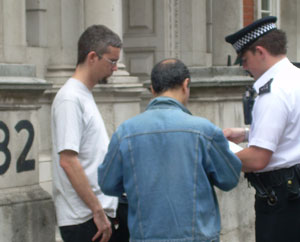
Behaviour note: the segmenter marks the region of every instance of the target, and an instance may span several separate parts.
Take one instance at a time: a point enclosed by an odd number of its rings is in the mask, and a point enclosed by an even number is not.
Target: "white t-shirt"
[[[270,171],[282,168],[288,168],[300,162],[300,69],[296,68],[286,57],[273,66],[258,79],[254,85],[255,90],[259,93],[259,89],[272,79],[270,92],[258,95],[255,101],[252,114],[253,116],[249,138],[249,146],[256,146],[270,150],[274,152],[268,165],[262,170],[260,172]]]
[[[59,152],[66,150],[72,150],[78,153],[78,157],[88,179],[92,189],[99,200],[107,215],[115,218],[118,199],[114,197],[110,197],[103,194],[98,186],[97,171],[98,166],[102,163],[108,147],[109,139],[104,124],[91,92],[83,83],[71,77],[62,88],[58,92],[52,104],[52,112],[51,116],[52,120],[53,162],[53,196],[55,204],[58,223],[59,226],[73,225],[82,223],[92,218],[92,212],[79,197],[73,188],[64,171],[59,164]]]

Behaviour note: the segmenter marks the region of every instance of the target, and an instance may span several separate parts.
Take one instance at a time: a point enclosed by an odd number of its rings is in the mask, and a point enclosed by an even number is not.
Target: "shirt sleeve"
[[[258,98],[256,101],[253,112],[253,122],[251,126],[251,130],[249,140],[249,146],[256,146],[270,150],[274,152],[278,144],[286,126],[286,123],[288,119],[288,111],[286,106],[282,98],[277,95],[273,93],[268,93]]]
[[[55,109],[54,115],[55,123],[55,129],[57,140],[56,145],[57,143],[57,152],[59,153],[64,150],[72,150],[79,153],[81,136],[82,136],[83,124],[83,113],[79,106],[76,102],[72,101],[65,100],[58,105]]]
[[[98,183],[104,193],[108,195],[120,197],[124,192],[123,184],[122,163],[120,152],[119,147],[120,149],[120,144],[119,139],[117,133],[114,133],[111,139],[109,146],[108,151],[102,164],[98,168]]]
[[[208,155],[206,163],[206,171],[211,183],[222,190],[227,191],[235,187],[238,183],[241,170],[241,162],[237,156],[230,150],[228,141],[224,136],[222,131],[217,127],[213,138],[208,148]]]

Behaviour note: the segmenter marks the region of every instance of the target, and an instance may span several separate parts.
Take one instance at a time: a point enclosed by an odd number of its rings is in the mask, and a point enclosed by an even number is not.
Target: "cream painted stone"
[[[37,241],[53,242],[55,238],[55,217],[53,203],[49,194],[40,187],[39,171],[42,170],[42,174],[49,180],[50,178],[46,168],[39,165],[39,125],[38,112],[39,106],[38,99],[48,87],[52,86],[45,81],[34,77],[29,77],[34,69],[33,66],[0,64],[0,142],[1,144],[0,153],[0,231],[1,237],[0,241],[22,241],[26,242]]]
[[[148,12],[153,13],[153,6],[154,8],[153,0],[129,0],[127,4],[129,5],[130,11],[131,13],[128,20],[129,22],[128,26],[130,26],[130,27],[129,31],[133,31],[137,31],[139,29],[143,29],[144,34],[145,33],[152,33],[154,30],[154,15]]]
[[[226,36],[235,32],[243,27],[243,5],[242,1],[230,0],[222,1],[224,0],[210,0],[212,11],[212,46],[212,64],[215,66],[223,66],[227,64],[228,55],[231,55],[232,63],[234,62],[236,55],[234,50],[231,45],[225,42],[225,38]]]
[[[46,181],[42,182],[41,180],[40,184],[39,184],[42,189],[52,196],[52,190],[53,192],[52,188],[53,190],[52,185],[52,178],[50,181]],[[50,162],[51,166],[52,166],[52,165]]]
[[[43,47],[47,46],[47,41],[46,8],[46,0],[26,0],[26,30],[27,44],[30,46]]]
[[[47,65],[47,74],[45,75],[46,79],[54,83],[54,85],[62,85],[69,77],[72,74],[76,64],[77,58],[77,41],[84,28],[83,22],[84,22],[82,14],[82,1],[78,0],[74,0],[62,1],[55,0],[51,1],[47,1],[47,13],[48,18],[47,25],[48,33],[49,57]]]
[[[288,56],[291,61],[296,62],[300,62],[300,48],[299,50],[300,42],[300,20],[299,18],[295,18],[300,11],[300,2],[296,0],[291,0],[289,1],[281,1],[281,15],[279,20],[280,26],[280,28],[286,32],[288,40]]]
[[[40,241],[47,242],[54,242],[55,238],[55,217],[53,203],[49,195],[37,185],[35,186],[26,186],[19,188],[0,190],[0,232],[1,236],[0,241],[7,242],[17,242],[21,241],[26,242]]]
[[[143,52],[135,51],[137,52],[130,52],[126,54],[127,64],[128,69],[130,70],[133,75],[136,75],[143,79],[148,79],[151,73],[152,68],[155,58],[154,52],[152,51],[148,51],[144,50]]]
[[[221,234],[221,241],[236,242],[244,241],[247,242],[251,242],[255,241],[254,222],[255,215],[254,206],[254,197],[255,193],[253,188],[248,187],[248,181],[241,175],[240,181],[238,185],[235,189],[228,192],[224,192],[217,189],[216,190],[217,195],[219,203],[221,215],[221,223],[222,227]]]
[[[124,0],[124,43],[125,63],[128,68],[129,72],[139,77],[141,81],[145,81],[149,78],[151,70],[154,64],[162,59],[172,57],[179,58],[185,62],[188,66],[205,66],[211,62],[208,54],[207,56],[206,39],[206,15],[205,13],[206,1],[203,0],[199,1],[189,0],[191,1],[168,0],[164,1],[154,0],[148,1]],[[136,9],[140,9],[138,12]]]
[[[3,62],[14,63],[24,63],[26,56],[25,48],[26,42],[25,17],[25,1],[13,0],[2,0],[2,9],[0,9],[2,16],[2,22],[1,20],[3,31],[3,35],[0,37],[3,38],[3,46],[5,47],[3,50]]]
[[[9,64],[1,63],[0,66],[0,77],[3,81],[4,78],[2,77],[35,77],[36,70],[35,65],[23,64]],[[11,81],[11,80],[14,81],[16,80],[15,78],[13,79],[9,78],[6,80]],[[22,79],[18,78],[18,80],[25,82],[25,79]],[[26,79],[27,81],[28,83],[28,79]]]
[[[47,49],[43,47],[29,47],[28,46],[26,56],[27,54],[27,62],[30,64],[34,65],[36,68],[36,77],[39,78],[44,79],[46,74],[46,70],[45,65],[47,58],[48,54],[47,53]]]
[[[124,18],[123,16],[124,36],[124,49],[125,63],[130,73],[139,77],[140,81],[143,81],[147,79],[155,62],[159,55],[164,56],[164,51],[163,47],[164,43],[163,37],[165,33],[163,30],[164,23],[163,10],[165,1],[147,0],[138,1],[136,0],[124,0],[123,3],[124,8],[123,10]],[[160,22],[159,26],[156,24]]]
[[[114,105],[115,121],[115,126],[117,127],[122,123],[128,119],[140,113],[140,108],[139,103],[120,103]]]
[[[39,151],[40,159],[41,161],[46,162],[50,160],[51,160],[51,148],[52,144],[51,133],[51,121],[50,117],[51,111],[51,102],[53,95],[50,96],[49,93],[46,97],[46,95],[42,98],[39,99],[40,104],[41,102],[41,107],[38,111],[38,115],[40,130],[39,145],[40,153]]]
[[[205,10],[207,1],[203,0],[192,0],[188,1],[178,1],[179,5],[179,14],[178,18],[180,31],[179,29],[180,55],[180,59],[188,66],[207,66],[207,55],[206,57],[207,49],[206,36],[205,34],[207,25],[206,14]],[[202,13],[199,13],[199,9],[203,10]]]
[[[94,88],[94,94],[95,100],[100,111],[106,126],[109,136],[113,135],[112,134],[122,122],[140,113],[140,109],[141,95],[144,90],[142,84],[134,82],[127,82],[121,83],[121,81],[116,84],[111,84],[99,85]]]
[[[30,110],[23,108],[25,110],[9,110],[2,106],[1,104],[0,109],[2,109],[0,112],[1,121],[0,128],[2,135],[2,143],[8,143],[5,150],[2,150],[2,156],[0,170],[1,175],[0,178],[0,189],[7,188],[18,187],[28,185],[38,184],[39,180],[38,171],[39,167],[38,160],[38,147],[36,135],[37,131],[35,127],[38,121],[36,115],[36,110]],[[18,106],[15,108],[19,109]]]
[[[1,23],[0,25],[0,62],[4,63],[4,37],[3,35],[4,31],[4,27]],[[3,0],[0,0],[0,22],[3,23],[4,19],[3,20],[4,16],[3,5]]]
[[[40,160],[39,168],[40,182],[47,182],[52,180],[52,164],[48,161],[43,161],[43,162]]]
[[[103,0],[88,0],[90,1],[85,1],[85,23],[86,27],[87,27],[93,24],[103,24],[107,26],[122,37],[122,0],[109,0],[111,1]]]
[[[14,68],[17,69],[18,65],[1,65],[0,70],[0,107],[2,146],[2,156],[0,170],[1,174],[0,179],[0,188],[8,188],[33,185],[39,183],[38,145],[39,127],[39,123],[37,113],[39,106],[36,102],[38,97],[49,85],[43,80],[26,77],[18,77],[2,76],[6,74],[9,75]],[[15,73],[30,73],[31,68],[28,66],[28,72],[24,65],[19,65],[20,69]]]

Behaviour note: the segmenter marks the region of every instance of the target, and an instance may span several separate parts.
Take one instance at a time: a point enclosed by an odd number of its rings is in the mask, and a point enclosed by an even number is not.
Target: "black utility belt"
[[[276,186],[281,184],[289,179],[292,179],[295,175],[299,177],[300,179],[300,164],[298,164],[288,168],[283,168],[276,170],[266,172],[256,173],[252,173],[256,175],[255,176],[259,177],[264,184],[272,186]]]
[[[247,178],[249,183],[255,188],[257,196],[263,198],[267,199],[269,205],[275,205],[277,201],[277,196],[276,196],[274,188],[285,184],[288,191],[288,196],[289,200],[296,199],[300,197],[300,164],[298,164],[288,168],[284,168],[272,171],[259,173],[245,173],[245,177]]]

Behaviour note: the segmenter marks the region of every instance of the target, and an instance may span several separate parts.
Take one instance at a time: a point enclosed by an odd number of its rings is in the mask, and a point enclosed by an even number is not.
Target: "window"
[[[277,16],[277,19],[280,15],[279,14],[280,0],[258,0],[257,2],[258,18],[260,18],[268,16]],[[277,22],[279,23],[279,18]]]
[[[272,11],[271,10],[271,5],[270,7],[272,0],[261,0],[261,17],[263,17],[270,16]]]

